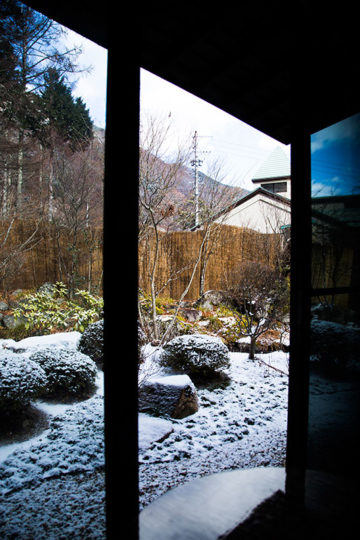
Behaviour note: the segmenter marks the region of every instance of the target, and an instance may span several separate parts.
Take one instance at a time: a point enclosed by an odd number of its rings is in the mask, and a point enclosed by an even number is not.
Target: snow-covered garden
[[[37,414],[39,427],[30,433],[26,426],[31,421],[26,417],[19,433],[7,431],[0,440],[0,504],[2,511],[0,521],[0,538],[35,538],[39,539],[60,538],[105,538],[104,440],[103,389],[103,373],[89,357],[79,352],[78,346],[81,335],[78,331],[23,339],[18,342],[11,340],[0,340],[0,368],[3,376],[6,370],[8,382],[16,379],[19,364],[24,361],[31,377],[21,377],[23,396],[26,388],[34,387],[30,382],[40,384],[46,376],[45,356],[54,360],[51,364],[52,382],[61,383],[67,375],[66,357],[70,358],[76,369],[70,371],[72,378],[75,370],[77,376],[68,387],[79,389],[75,384],[91,377],[91,391],[79,399],[70,396],[60,399],[47,391],[42,397],[32,400],[30,406]],[[7,389],[2,376],[0,397],[4,398]],[[36,371],[36,359],[44,366]],[[59,377],[53,377],[57,369]]]
[[[104,417],[102,356],[96,346],[100,321],[89,326],[85,332],[71,331],[18,340],[0,339],[0,406],[3,410],[0,439],[0,536],[5,539],[16,538],[56,539],[63,538],[105,538]],[[249,353],[230,350],[220,337],[211,335],[211,329],[228,333],[229,317],[222,317],[221,323],[211,327],[198,323],[194,333],[187,332],[164,345],[146,343],[143,347],[139,371],[139,511],[169,490],[197,478],[228,470],[262,467],[285,467],[288,387],[288,335],[270,333],[271,343],[263,342],[268,352],[257,352],[255,359],[249,359]],[[333,340],[332,350],[339,342],[339,355],[333,360],[336,366],[358,371],[359,327],[321,320],[315,313],[312,321],[313,339],[312,361],[327,363],[326,346]],[[344,366],[342,342],[350,337],[354,352],[347,350]],[[246,338],[240,338],[236,344],[241,350],[247,345]],[[316,391],[323,394],[328,391],[317,386]],[[198,333],[206,328],[207,333]]]
[[[277,351],[266,354],[258,354],[255,361],[248,358],[248,353],[229,352],[229,365],[226,370],[227,378],[220,378],[217,384],[214,380],[210,386],[196,385],[199,407],[197,412],[184,418],[158,417],[145,413],[139,414],[139,444],[140,508],[144,508],[149,503],[170,489],[198,477],[232,469],[266,466],[284,466],[285,462],[288,388],[288,352]],[[171,372],[168,368],[161,366],[161,349],[147,345],[145,359],[141,372],[145,381],[147,376],[159,382],[163,376],[167,380]]]
[[[195,386],[199,404],[197,413],[182,418],[161,418],[145,413],[139,413],[139,441],[140,509],[171,488],[197,477],[229,469],[272,465],[283,466],[285,457],[287,405],[287,353],[279,351],[267,354],[259,354],[256,361],[248,360],[248,353],[229,353],[229,365],[225,369],[227,377],[214,382],[211,387]],[[2,513],[0,529],[2,538],[90,538],[105,538],[104,435],[103,410],[103,371],[97,367],[94,380],[95,385],[91,395],[62,402],[49,395],[31,400],[31,406],[41,413],[40,431],[33,430],[29,438],[15,436],[10,440],[3,437],[0,448],[0,480]],[[24,339],[20,341],[4,340],[0,343],[2,359],[10,357],[25,360],[30,364],[49,350],[56,359],[65,349],[70,356],[79,354],[78,345],[81,334],[76,331]],[[161,349],[146,345],[146,361],[140,366],[143,377],[162,377],[169,374],[169,369],[158,364]]]

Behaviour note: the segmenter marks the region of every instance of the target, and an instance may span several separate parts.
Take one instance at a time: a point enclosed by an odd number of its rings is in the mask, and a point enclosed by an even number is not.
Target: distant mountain
[[[246,195],[249,191],[243,188],[235,186],[230,186],[217,181],[210,177],[199,171],[198,177],[199,179],[199,199],[210,204],[214,199],[218,200],[216,213],[222,209],[227,207],[233,202]],[[169,196],[169,200],[174,203],[175,208],[179,208],[184,203],[188,200],[194,197],[195,186],[193,170],[187,167],[183,167],[178,175],[177,180],[173,187]],[[180,226],[175,226],[176,231],[184,228]],[[172,228],[174,231],[174,226],[172,223]]]
[[[99,127],[94,125],[93,128],[93,132],[94,138],[98,139],[99,141],[103,143],[105,140],[105,129]]]
[[[194,172],[190,167],[184,166],[178,168],[175,163],[169,163],[140,148],[139,153],[140,174],[143,175],[140,184],[140,201],[144,196],[147,201],[151,200],[155,211],[160,215],[161,229],[174,231],[191,229],[195,224],[195,187]],[[214,216],[250,192],[241,187],[227,185],[212,178],[199,171],[198,176],[199,204],[199,218],[200,222]],[[147,221],[147,213],[144,209],[149,202],[142,206],[141,220]],[[156,204],[161,204],[161,207],[155,207]],[[163,181],[167,187],[165,189]]]
[[[235,198],[239,198],[249,193],[249,191],[240,187],[227,185],[217,181],[199,171],[198,175],[199,181],[199,194],[204,200],[208,200],[211,194],[216,191],[223,193],[224,191]],[[190,198],[194,191],[194,187],[195,183],[193,170],[187,167],[183,167],[178,177],[173,189],[173,195],[174,199],[182,200]]]

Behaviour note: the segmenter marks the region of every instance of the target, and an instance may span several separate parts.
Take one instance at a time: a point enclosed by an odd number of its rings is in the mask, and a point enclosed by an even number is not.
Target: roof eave
[[[290,175],[287,175],[283,176],[272,177],[262,178],[256,178],[252,179],[253,184],[254,183],[269,182],[284,180],[291,180],[291,176]]]

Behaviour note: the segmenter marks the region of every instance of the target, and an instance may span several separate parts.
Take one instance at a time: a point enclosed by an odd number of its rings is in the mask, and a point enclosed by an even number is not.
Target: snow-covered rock
[[[228,368],[230,360],[228,348],[219,338],[201,334],[178,336],[163,346],[163,351],[161,357],[161,364],[172,368],[177,371],[189,374],[208,374],[219,370]]]
[[[152,378],[143,382],[139,389],[139,410],[143,412],[147,412],[159,415],[165,415],[174,418],[183,418],[197,412],[199,407],[197,394],[195,387],[190,378],[186,375],[174,375],[164,377]]]
[[[200,307],[207,309],[211,309],[215,306],[221,305],[222,304],[226,305],[229,303],[228,296],[225,292],[216,290],[210,290],[206,292],[199,298],[195,304],[195,306]]]
[[[190,322],[194,322],[199,320],[202,316],[202,312],[193,308],[181,308],[180,313],[183,317],[185,319]]]

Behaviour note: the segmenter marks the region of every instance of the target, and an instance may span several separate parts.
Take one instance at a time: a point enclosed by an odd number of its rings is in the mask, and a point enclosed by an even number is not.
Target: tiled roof
[[[275,148],[275,149],[260,167],[252,179],[257,181],[263,179],[282,177],[290,176],[290,162],[287,156],[280,146]]]

